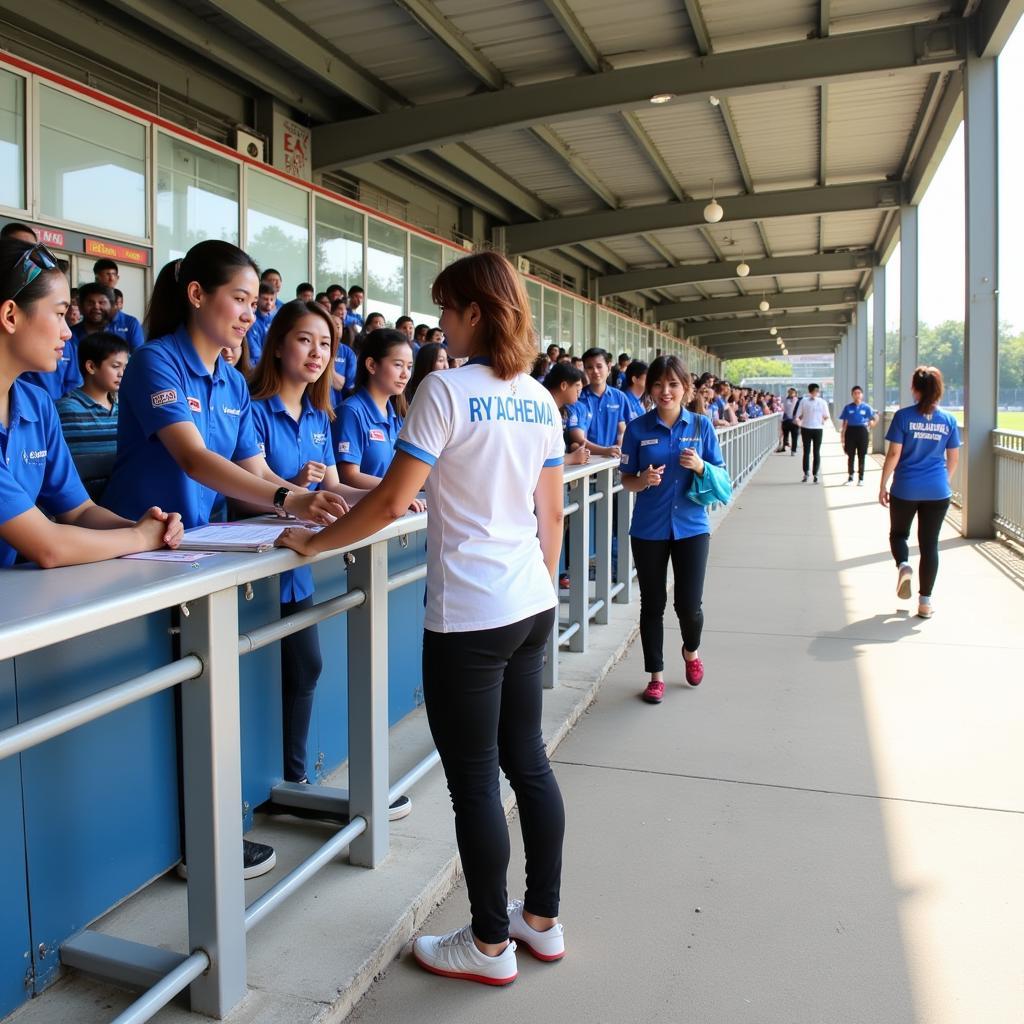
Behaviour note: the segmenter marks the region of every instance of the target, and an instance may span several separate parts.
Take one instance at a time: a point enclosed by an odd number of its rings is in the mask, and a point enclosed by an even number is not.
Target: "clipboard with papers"
[[[320,530],[318,526],[297,521],[266,517],[256,520],[222,523],[212,523],[185,531],[179,550],[217,552],[249,552],[262,553],[272,549],[278,536],[291,525],[299,525],[307,529]]]

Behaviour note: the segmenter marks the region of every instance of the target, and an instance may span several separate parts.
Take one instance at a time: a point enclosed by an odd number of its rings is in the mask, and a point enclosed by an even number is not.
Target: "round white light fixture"
[[[788,356],[789,354],[788,349],[783,348],[782,353],[784,356]]]
[[[659,105],[670,102],[674,98],[674,94],[666,93],[659,93],[650,97],[650,101],[652,104]]]
[[[745,260],[739,263],[736,267],[736,275],[742,278],[748,276],[750,272],[750,267]]]
[[[703,215],[706,222],[711,223],[717,223],[722,220],[724,213],[724,209],[718,202],[716,198],[714,179],[711,179],[712,189],[712,197],[710,201],[704,208]]]
[[[770,334],[773,336],[777,336],[778,332],[778,328],[773,326],[770,330]]]
[[[766,312],[770,309],[770,305],[767,299],[763,298],[758,305],[759,310],[762,312]]]
[[[712,106],[719,107],[721,100],[715,95],[709,95],[709,101]]]

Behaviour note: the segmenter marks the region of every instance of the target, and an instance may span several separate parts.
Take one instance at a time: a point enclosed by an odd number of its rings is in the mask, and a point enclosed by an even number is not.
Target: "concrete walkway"
[[[834,435],[826,439],[823,485],[799,484],[798,459],[773,454],[714,536],[706,595],[705,684],[693,691],[680,685],[679,633],[668,631],[670,684],[664,704],[653,708],[637,700],[644,679],[638,643],[608,677],[591,708],[554,754],[568,812],[563,911],[569,954],[559,965],[543,965],[521,952],[519,980],[503,991],[427,976],[405,951],[356,1007],[349,1020],[366,1024],[560,1021],[730,1024],[1016,1024],[1024,1020],[1024,657],[1024,589],[1000,563],[999,545],[973,545],[946,529],[933,620],[918,620],[895,598],[895,573],[887,548],[887,514],[877,505],[878,466],[873,464],[865,488],[844,488],[845,469]],[[450,930],[468,920],[462,885],[423,926],[429,932]],[[511,867],[510,890],[521,891],[522,858]]]

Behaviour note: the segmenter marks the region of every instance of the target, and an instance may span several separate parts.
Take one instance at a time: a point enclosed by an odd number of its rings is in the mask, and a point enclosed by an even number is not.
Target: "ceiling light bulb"
[[[761,312],[766,312],[771,308],[767,300],[768,299],[762,299],[759,304],[758,307]]]
[[[668,103],[674,98],[674,94],[666,93],[661,93],[650,96],[650,103],[658,105]]]
[[[777,327],[773,327],[770,330],[770,334],[775,337],[778,333],[778,329]]]
[[[724,213],[724,209],[715,198],[713,198],[705,207],[703,213],[705,221],[709,223],[717,223],[722,220]]]
[[[712,106],[719,107],[721,100],[715,95],[709,95],[709,101]]]
[[[750,266],[745,261],[741,261],[736,268],[736,272],[739,277],[747,277],[750,272]]]
[[[789,354],[788,349],[783,348],[782,353],[784,356],[788,356]]]

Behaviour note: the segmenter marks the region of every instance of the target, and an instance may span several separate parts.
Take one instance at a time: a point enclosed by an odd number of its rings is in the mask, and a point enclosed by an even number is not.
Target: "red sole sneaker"
[[[468,973],[446,971],[428,964],[421,960],[414,952],[413,958],[419,967],[432,974],[453,979],[470,981],[498,987],[509,985],[516,980],[517,974],[504,978],[495,978]]]
[[[525,949],[537,960],[545,962],[556,962],[564,958],[565,952],[552,955],[542,953],[536,950],[529,944],[520,939],[516,939],[517,949]]]
[[[686,681],[692,687],[696,687],[703,681],[704,675],[704,668],[700,658],[696,658],[692,660],[687,660],[684,658]]]

